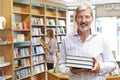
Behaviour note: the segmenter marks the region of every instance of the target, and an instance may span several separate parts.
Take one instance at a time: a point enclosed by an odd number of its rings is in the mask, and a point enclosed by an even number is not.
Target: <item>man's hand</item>
[[[100,69],[100,65],[98,61],[97,62],[96,58],[93,58],[94,64],[94,66],[92,70],[91,71],[95,73],[98,73]]]
[[[96,58],[93,58],[94,65],[92,70],[89,69],[85,69],[81,68],[80,69],[70,68],[70,71],[74,74],[76,74],[82,72],[89,72],[98,73],[100,69],[100,65],[98,61],[97,62]]]

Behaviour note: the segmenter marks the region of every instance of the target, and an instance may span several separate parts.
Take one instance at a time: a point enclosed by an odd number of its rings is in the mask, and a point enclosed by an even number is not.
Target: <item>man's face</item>
[[[84,32],[90,29],[91,24],[93,21],[93,15],[92,17],[90,9],[84,9],[86,10],[82,10],[77,13],[79,14],[77,14],[75,19],[77,24],[78,30],[81,30],[79,31]]]

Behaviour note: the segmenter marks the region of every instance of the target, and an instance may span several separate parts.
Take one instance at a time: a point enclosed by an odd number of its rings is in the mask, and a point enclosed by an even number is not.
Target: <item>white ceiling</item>
[[[88,1],[94,5],[99,4],[113,3],[120,3],[120,0],[50,0],[48,1],[52,1],[64,4],[69,7],[76,6],[82,1]]]

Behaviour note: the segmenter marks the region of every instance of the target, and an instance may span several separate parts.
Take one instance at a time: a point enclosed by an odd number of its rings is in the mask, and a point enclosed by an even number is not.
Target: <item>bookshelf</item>
[[[1,75],[2,79],[6,79],[7,80],[7,79],[12,80],[13,78],[13,67],[12,62],[13,64],[12,55],[11,54],[13,53],[12,48],[12,38],[11,34],[12,34],[11,30],[0,30],[0,77]],[[5,50],[8,49],[10,50]]]
[[[46,29],[50,29],[49,28],[53,29],[56,39],[57,37],[58,45],[58,51],[59,51],[62,39],[66,36],[66,25],[67,27],[66,21],[66,19],[67,15],[66,17],[67,9],[66,8],[56,7],[57,6],[46,5]]]
[[[40,42],[40,38],[41,39],[46,42],[47,42],[46,35],[46,30],[49,28],[53,28],[57,39],[57,36],[64,36],[66,35],[66,31],[63,33],[58,34],[58,31],[59,27],[62,27],[61,31],[62,29],[66,30],[66,12],[67,10],[65,5],[61,4],[60,4],[46,0],[45,1],[41,0],[1,0],[0,3],[2,3],[2,16],[5,16],[6,20],[6,29],[8,30],[0,30],[1,37],[7,37],[6,41],[7,40],[12,42],[11,43],[1,44],[0,45],[0,57],[4,57],[4,61],[6,62],[10,62],[12,64],[5,64],[1,66],[0,67],[0,71],[1,69],[6,72],[5,75],[5,77],[11,80],[18,80],[16,79],[25,80],[46,80],[46,72],[47,74],[46,65],[46,51],[43,47]],[[6,50],[6,48],[9,48],[9,50]],[[8,55],[4,54],[7,53]],[[4,36],[3,34],[4,31]],[[9,68],[9,72],[8,70]]]
[[[57,34],[58,46],[58,50],[60,50],[61,43],[62,39],[66,36],[67,30],[66,31],[67,27],[67,23],[66,20],[67,22],[66,16],[67,18],[67,14],[65,13],[67,13],[67,9],[65,8],[57,7]]]
[[[45,10],[46,14],[46,31],[48,29],[52,29],[56,38],[57,35],[57,21],[56,14],[57,16],[56,6],[46,5],[46,12]],[[50,42],[49,41],[49,40],[46,36],[46,43]]]
[[[31,36],[30,32],[31,34],[30,28],[31,30],[30,23],[30,0],[24,0],[26,1],[20,0],[22,1],[18,0],[13,0],[12,18],[11,21],[12,26],[11,26],[12,28],[13,38],[14,58],[14,80],[20,79],[21,80],[30,80],[31,78],[31,72],[32,74],[31,67]]]
[[[32,30],[31,28],[32,32],[31,30],[32,34],[32,38],[31,36],[32,40],[32,67],[33,75],[32,79],[35,80],[40,80],[42,78],[45,80],[45,76],[46,78],[45,73],[46,69],[44,68],[46,68],[45,59],[45,51],[43,47],[40,42],[40,38],[41,39],[45,40],[45,5],[40,3],[35,2],[31,2],[31,26]]]

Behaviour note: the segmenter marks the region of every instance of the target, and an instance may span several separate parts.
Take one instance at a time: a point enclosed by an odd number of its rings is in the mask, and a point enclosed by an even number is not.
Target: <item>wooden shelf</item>
[[[8,75],[10,76],[6,76],[2,77],[2,80],[7,80],[12,78],[12,76]]]
[[[42,47],[41,43],[39,43],[40,38],[46,42],[46,30],[49,28],[55,29],[54,30],[56,38],[57,36],[64,36],[67,34],[65,33],[64,35],[60,34],[61,35],[58,34],[57,30],[59,27],[60,26],[65,27],[62,29],[66,30],[66,10],[67,10],[65,5],[56,3],[50,1],[32,0],[1,0],[0,3],[2,4],[3,8],[1,11],[2,11],[2,15],[6,17],[7,23],[7,29],[5,30],[0,30],[0,36],[3,40],[2,44],[1,42],[0,45],[0,57],[3,56],[5,60],[5,62],[9,62],[13,63],[13,64],[2,66],[0,68],[2,68],[6,73],[6,75],[11,75],[11,77],[6,79],[15,80],[19,79],[22,80],[46,80],[46,51],[44,47]],[[65,25],[58,25],[58,20],[63,20],[65,23]],[[49,21],[50,25],[47,24],[47,20],[53,20],[54,24],[51,24]],[[27,63],[27,60],[29,64],[25,64]],[[7,39],[7,42],[3,42],[6,41]],[[36,62],[33,61],[35,60]],[[7,56],[6,54],[7,52]],[[9,68],[9,72],[8,70]]]
[[[120,76],[109,76],[108,75],[107,80],[120,80]]]
[[[61,74],[62,73],[55,73],[54,70],[49,70],[48,73],[48,80],[52,80],[50,79],[55,80],[69,80],[69,76]]]
[[[12,64],[9,62],[3,62],[5,63],[0,63],[0,68],[10,66]]]

